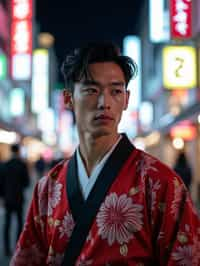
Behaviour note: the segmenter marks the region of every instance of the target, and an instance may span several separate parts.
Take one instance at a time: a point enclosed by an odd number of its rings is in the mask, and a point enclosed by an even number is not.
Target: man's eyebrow
[[[84,80],[83,83],[83,85],[93,85],[100,86],[100,83],[94,80]]]
[[[85,80],[82,82],[83,86],[91,86],[89,85],[97,86],[101,87],[102,85],[101,83],[95,80]],[[109,82],[110,83],[106,85],[110,86],[126,87],[124,86],[126,86],[125,82],[121,81],[113,81]]]
[[[115,82],[111,82],[110,85],[115,86],[125,86],[125,82],[119,81],[113,81]]]

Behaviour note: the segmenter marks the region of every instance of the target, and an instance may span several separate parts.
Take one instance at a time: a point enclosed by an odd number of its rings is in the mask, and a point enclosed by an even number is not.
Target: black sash
[[[89,231],[92,224],[101,204],[114,180],[134,149],[134,147],[126,136],[123,133],[122,138],[108,159],[108,160],[101,171],[94,186],[91,191],[86,201],[83,199],[80,188],[78,183],[77,172],[77,164],[75,155],[70,159],[67,172],[67,194],[69,202],[73,217],[75,221],[75,226],[65,252],[63,261],[61,266],[74,266],[84,244]]]

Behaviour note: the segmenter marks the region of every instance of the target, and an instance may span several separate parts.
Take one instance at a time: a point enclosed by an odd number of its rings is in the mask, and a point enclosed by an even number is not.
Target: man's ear
[[[130,92],[128,89],[126,92],[126,96],[124,110],[126,110],[127,109],[129,101]]]
[[[69,90],[65,89],[63,91],[64,102],[65,108],[72,110],[73,110],[73,107],[72,94]]]

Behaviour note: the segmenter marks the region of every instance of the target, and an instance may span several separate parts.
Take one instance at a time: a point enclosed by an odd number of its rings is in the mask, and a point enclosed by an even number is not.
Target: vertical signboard
[[[6,78],[7,72],[7,59],[5,55],[4,54],[0,54],[0,80],[2,80]]]
[[[10,111],[13,117],[14,116],[20,116],[24,114],[25,110],[25,94],[23,88],[13,88],[10,93]]]
[[[167,46],[163,48],[163,86],[168,89],[188,89],[195,88],[197,85],[197,67],[196,50],[194,47],[188,46]]]
[[[170,37],[169,14],[169,10],[166,6],[165,1],[167,0],[149,0],[149,27],[150,41],[154,43],[158,43],[162,42],[169,41]]]
[[[33,53],[33,65],[32,86],[32,97],[31,102],[32,112],[39,114],[41,112],[47,109],[49,104],[49,59],[48,50],[44,49],[35,49]]]
[[[29,80],[31,77],[31,65],[32,43],[32,0],[11,0],[11,11],[12,9],[11,16],[11,75],[14,80]]]
[[[136,62],[137,66],[137,75],[135,79],[131,80],[130,81],[128,85],[128,89],[130,92],[129,102],[127,110],[123,112],[122,118],[119,125],[118,129],[121,133],[121,131],[125,131],[131,139],[132,138],[137,134],[137,124],[138,108],[140,104],[141,100],[141,41],[139,37],[129,35],[131,36],[126,36],[123,41],[123,54],[130,57]]]
[[[190,0],[170,0],[170,20],[171,38],[174,39],[188,39],[192,37],[192,1]]]

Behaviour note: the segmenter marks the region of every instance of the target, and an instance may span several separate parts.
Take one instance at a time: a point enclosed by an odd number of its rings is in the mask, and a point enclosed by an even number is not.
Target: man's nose
[[[98,108],[103,109],[110,109],[110,97],[108,93],[104,91],[105,92],[101,92],[99,95],[98,100]]]

